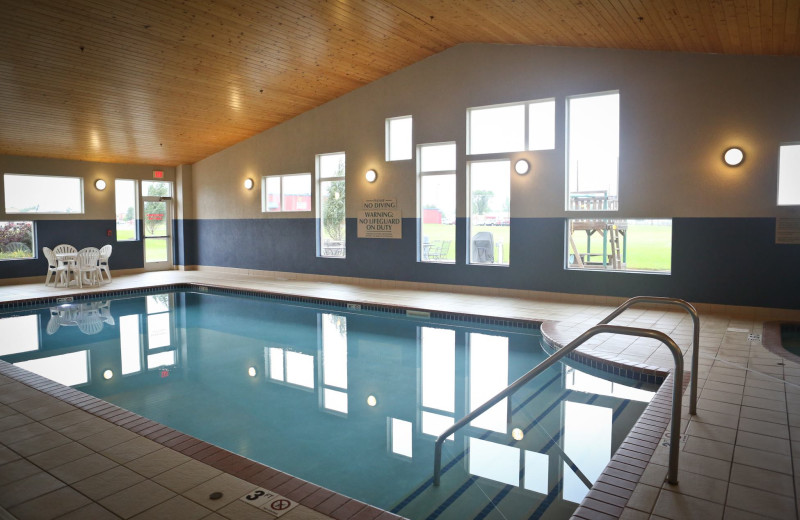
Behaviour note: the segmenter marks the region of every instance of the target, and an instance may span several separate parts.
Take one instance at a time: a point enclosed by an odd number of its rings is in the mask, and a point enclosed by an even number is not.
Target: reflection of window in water
[[[474,410],[508,386],[508,337],[493,336],[477,333],[469,333],[469,402],[470,412]],[[471,422],[473,426],[503,433],[507,432],[507,399],[504,399]]]
[[[65,354],[52,356],[15,363],[15,365],[19,367],[67,386],[73,386],[88,383],[89,379],[89,357],[88,350],[84,350]]]
[[[622,399],[644,402],[650,402],[656,392],[635,388],[593,376],[570,367],[565,367],[565,389],[574,390],[588,393],[616,397]]]
[[[296,352],[286,349],[278,347],[267,347],[264,349],[265,363],[265,371],[270,379],[274,381],[287,383],[310,389],[314,389],[315,385],[314,380],[314,357],[310,355]]]
[[[323,408],[346,414],[348,410],[347,390],[348,386],[347,355],[348,350],[347,341],[347,317],[330,314],[320,314],[322,344],[321,361],[322,381],[323,391],[321,395]]]
[[[580,403],[565,401],[563,405],[564,419],[564,451],[590,481],[595,482],[610,460],[611,456],[612,409],[608,408]],[[563,466],[563,498],[572,502],[580,503],[588,492],[587,487],[564,461]]]
[[[409,457],[413,457],[413,426],[411,422],[395,418],[389,418],[389,428],[390,446],[391,452],[402,456]]]
[[[0,356],[38,350],[40,348],[39,341],[39,316],[36,314],[25,316],[19,316],[4,318],[0,319],[0,338],[3,338],[0,348]]]
[[[138,315],[129,315],[127,316],[121,316],[119,321],[121,362],[121,372],[123,375],[140,372],[142,368],[141,361],[140,328]]]
[[[514,486],[522,485],[525,489],[544,494],[548,494],[549,456],[541,453],[522,450],[516,447],[500,444],[477,438],[469,438],[468,469],[470,474]],[[522,459],[524,465],[520,468],[520,450],[525,455]]]
[[[421,387],[421,429],[424,434],[437,436],[454,424],[453,414],[455,410],[455,331],[428,327],[420,327]],[[446,416],[439,412],[446,412]]]
[[[176,352],[173,350],[161,352],[147,355],[147,363],[148,369],[151,369],[176,365]]]

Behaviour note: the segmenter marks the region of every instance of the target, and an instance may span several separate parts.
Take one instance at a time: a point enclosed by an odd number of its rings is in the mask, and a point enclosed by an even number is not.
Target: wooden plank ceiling
[[[800,0],[285,0],[0,0],[4,23],[0,36],[0,154],[63,158],[166,166],[191,163],[415,62],[463,42],[483,42],[745,54],[800,55]]]

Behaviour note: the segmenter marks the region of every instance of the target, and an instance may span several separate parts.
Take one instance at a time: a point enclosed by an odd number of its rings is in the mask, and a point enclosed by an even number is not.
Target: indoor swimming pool
[[[445,441],[441,486],[432,486],[433,446],[437,435],[546,358],[536,327],[430,318],[340,306],[281,301],[262,296],[224,293],[205,288],[61,302],[0,313],[0,358],[188,434],[287,473],[411,519],[568,518],[587,493],[586,479],[594,483],[654,394],[656,386],[615,378],[571,362],[559,363]]]

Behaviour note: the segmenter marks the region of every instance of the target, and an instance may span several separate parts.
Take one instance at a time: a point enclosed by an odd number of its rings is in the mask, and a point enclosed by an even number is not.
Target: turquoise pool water
[[[559,364],[445,442],[441,487],[431,486],[434,440],[440,432],[544,359],[537,329],[474,324],[463,321],[426,319],[379,312],[359,312],[340,307],[285,303],[258,297],[182,291],[46,306],[0,314],[1,358],[194,436],[309,481],[413,519],[568,518],[588,491],[572,466],[594,482],[645,407],[655,388],[628,381],[612,381],[581,367]]]

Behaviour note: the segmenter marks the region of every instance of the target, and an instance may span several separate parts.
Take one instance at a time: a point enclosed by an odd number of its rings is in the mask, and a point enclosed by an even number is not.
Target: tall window
[[[120,179],[115,180],[116,222],[116,231],[117,241],[132,241],[138,239],[138,232],[136,224],[138,203],[137,202],[137,183],[135,180]]]
[[[78,177],[66,177],[12,174],[4,174],[5,208],[6,213],[44,213],[51,214],[74,213],[83,213],[83,179]]]
[[[468,126],[468,155],[551,149],[555,147],[555,99],[544,99],[520,103],[471,108],[467,110]]]
[[[455,259],[456,178],[456,143],[441,143],[439,144],[426,144],[418,146],[418,166],[420,202],[419,206],[420,236],[420,261],[453,263]]]
[[[412,142],[412,116],[402,116],[404,117],[390,118],[386,120],[386,161],[408,160],[412,158],[413,147]]]
[[[566,264],[569,269],[585,269],[646,272],[669,274],[671,270],[672,223],[671,219],[569,219],[567,226]]]
[[[778,186],[778,205],[800,205],[800,144],[780,145]]]
[[[345,153],[317,155],[318,209],[318,217],[319,221],[318,236],[320,257],[337,257],[344,258],[346,254],[346,244]]]
[[[311,174],[289,174],[291,175],[272,176],[264,177],[262,181],[262,212],[288,212],[311,211]]]
[[[30,259],[35,258],[35,250],[34,227],[32,221],[0,221],[0,260],[11,260]]]
[[[609,92],[568,98],[568,117],[567,210],[618,210],[619,112],[619,92]]]
[[[468,162],[470,237],[470,264],[491,264],[508,265],[510,256],[510,160],[505,160]]]

